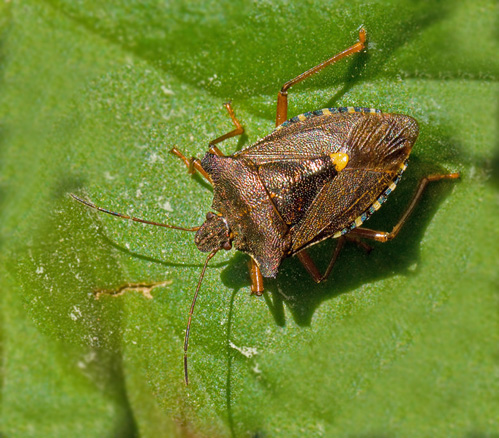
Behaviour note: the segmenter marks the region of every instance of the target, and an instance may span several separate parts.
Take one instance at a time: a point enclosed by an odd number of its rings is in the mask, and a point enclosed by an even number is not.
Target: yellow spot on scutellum
[[[349,159],[348,155],[344,153],[334,153],[329,155],[332,161],[335,166],[337,172],[341,171],[342,170],[347,166]]]

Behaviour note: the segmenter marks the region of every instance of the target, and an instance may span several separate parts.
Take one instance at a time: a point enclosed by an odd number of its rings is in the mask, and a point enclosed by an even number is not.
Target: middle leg
[[[344,235],[339,238],[332,257],[326,270],[324,274],[321,274],[319,270],[310,256],[306,250],[300,252],[296,255],[300,261],[316,283],[320,283],[328,278],[339,255],[344,245],[346,239]]]
[[[300,261],[316,283],[319,283],[328,279],[337,260],[344,246],[345,241],[354,242],[357,246],[362,248],[368,255],[371,251],[372,247],[366,244],[356,237],[348,235],[340,236],[339,238],[332,257],[324,274],[321,274],[315,263],[305,249],[296,255]]]

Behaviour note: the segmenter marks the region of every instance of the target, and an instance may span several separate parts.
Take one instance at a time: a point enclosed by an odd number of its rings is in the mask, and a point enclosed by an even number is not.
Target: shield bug
[[[186,383],[188,383],[187,354],[191,322],[195,304],[209,260],[221,249],[229,250],[233,247],[250,255],[251,292],[257,295],[263,294],[263,277],[276,277],[283,258],[296,255],[315,281],[320,282],[328,278],[346,239],[356,240],[360,237],[385,242],[395,237],[415,207],[428,183],[432,181],[459,178],[459,173],[430,175],[422,179],[411,201],[399,221],[390,232],[377,231],[360,227],[376,211],[396,187],[407,165],[407,161],[419,131],[417,122],[412,117],[398,114],[386,114],[377,109],[354,107],[321,109],[287,119],[287,93],[289,88],[339,60],[364,49],[366,45],[366,32],[361,28],[358,42],[336,55],[284,84],[277,96],[276,130],[250,147],[226,157],[216,145],[224,140],[242,134],[244,130],[229,102],[225,106],[236,129],[209,142],[209,150],[201,160],[194,158],[188,159],[175,147],[171,151],[185,163],[190,173],[198,172],[213,186],[214,196],[212,207],[215,212],[207,213],[205,222],[200,227],[184,228],[140,219],[104,209],[73,195],[76,200],[90,207],[125,219],[180,230],[196,232],[195,243],[200,251],[208,253],[193,298],[184,339],[184,370]],[[339,238],[325,274],[321,273],[307,253],[307,248],[327,238]]]

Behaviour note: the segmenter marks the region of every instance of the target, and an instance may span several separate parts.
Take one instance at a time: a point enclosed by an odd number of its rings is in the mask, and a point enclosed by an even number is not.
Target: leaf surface
[[[7,437],[308,436],[491,436],[498,433],[497,314],[499,146],[497,133],[498,57],[493,2],[319,1],[289,3],[284,1],[112,2],[26,0],[0,3],[0,132],[1,274],[3,282],[0,346],[2,379],[0,433]],[[277,279],[268,281],[264,298],[250,297],[246,255],[230,252],[216,255],[208,268],[192,323],[190,349],[190,386],[183,384],[182,345],[188,310],[204,260],[190,234],[132,223],[88,210],[67,196],[73,192],[111,210],[182,226],[200,225],[211,205],[212,193],[201,178],[189,176],[184,165],[168,152],[174,144],[188,156],[203,157],[209,141],[233,128],[221,105],[230,98],[247,133],[220,146],[229,153],[248,146],[274,129],[276,93],[283,83],[355,42],[360,24],[368,30],[369,50],[330,68],[290,90],[289,116],[331,106],[365,106],[416,117],[422,129],[403,180],[385,205],[367,224],[372,229],[389,230],[401,215],[421,177],[431,173],[460,171],[461,181],[433,183],[396,241],[374,245],[370,256],[352,244],[344,250],[329,281],[316,286],[295,258],[284,261]],[[324,270],[335,244],[328,241],[314,247],[310,254]],[[164,283],[148,291],[111,294],[127,283]]]

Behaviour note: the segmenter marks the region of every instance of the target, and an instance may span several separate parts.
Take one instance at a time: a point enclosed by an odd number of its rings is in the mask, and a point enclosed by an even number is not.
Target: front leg
[[[210,148],[209,151],[214,154],[220,156],[225,156],[215,145],[227,139],[238,135],[242,135],[244,133],[244,129],[242,125],[236,117],[230,101],[224,104],[224,106],[235,127],[235,129],[213,140],[209,144]]]
[[[217,144],[227,139],[244,133],[244,128],[236,117],[230,102],[224,103],[224,106],[235,127],[235,129],[213,140],[209,144],[209,152],[215,155],[223,157],[224,155],[216,145]],[[170,152],[180,158],[188,168],[188,173],[193,174],[197,171],[212,185],[213,185],[211,178],[202,167],[199,159],[195,157],[187,158],[181,151],[174,147]]]
[[[213,184],[211,178],[207,172],[203,168],[199,159],[192,156],[190,160],[182,154],[183,153],[174,146],[170,151],[170,152],[180,158],[184,163],[187,166],[189,174],[194,174],[197,170],[212,186]]]
[[[262,295],[264,291],[263,278],[259,267],[252,257],[249,262],[249,269],[251,281],[251,293],[258,296]]]

